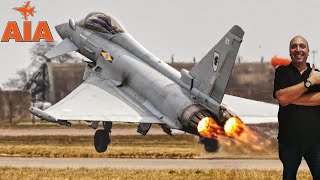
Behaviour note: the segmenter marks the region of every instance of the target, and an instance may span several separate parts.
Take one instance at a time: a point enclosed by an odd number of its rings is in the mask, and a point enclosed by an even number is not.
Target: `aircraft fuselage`
[[[200,105],[191,99],[192,95],[190,91],[181,86],[176,82],[180,80],[180,73],[164,62],[154,56],[133,39],[129,34],[125,33],[118,34],[113,37],[99,33],[93,32],[77,27],[77,30],[70,34],[68,38],[73,41],[74,44],[80,47],[79,53],[85,56],[96,63],[95,73],[97,73],[102,76],[112,79],[121,83],[121,88],[131,87],[136,93],[130,95],[137,99],[143,105],[171,128],[178,129],[190,128],[188,124],[190,120],[183,119],[185,112],[188,107],[196,105]],[[114,58],[111,62],[104,59],[100,52],[105,52],[111,55]],[[197,134],[195,127],[192,127],[194,134]],[[192,116],[193,112],[190,112],[188,116]]]

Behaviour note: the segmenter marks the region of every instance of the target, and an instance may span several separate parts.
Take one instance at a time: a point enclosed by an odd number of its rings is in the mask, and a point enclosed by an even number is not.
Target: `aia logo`
[[[31,1],[26,1],[25,4],[20,7],[14,7],[13,10],[20,12],[23,17],[24,20],[23,25],[23,36],[21,35],[19,27],[16,21],[9,21],[3,34],[1,41],[4,42],[9,42],[10,38],[16,42],[39,42],[41,38],[42,39],[48,42],[53,42],[53,38],[49,27],[47,21],[39,21],[36,28],[34,33],[32,37],[32,22],[27,20],[29,16],[35,17],[34,16],[35,10],[35,6],[30,6]]]
[[[27,1],[24,6],[20,7],[18,7],[12,8],[17,11],[18,11],[22,14],[24,19],[25,19],[27,22],[28,18],[29,15],[34,16],[34,11],[35,13],[34,9],[35,9],[34,5],[32,8],[30,5],[30,1]]]

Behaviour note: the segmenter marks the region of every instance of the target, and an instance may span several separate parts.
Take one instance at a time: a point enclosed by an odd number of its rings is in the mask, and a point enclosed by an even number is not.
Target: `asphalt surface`
[[[55,168],[81,168],[81,167],[93,169],[94,168],[114,168],[137,169],[247,169],[270,170],[282,170],[282,163],[278,160],[274,160],[240,159],[133,159],[93,158],[0,158],[0,166],[19,167],[32,167]],[[303,160],[299,170],[308,169],[307,164]]]
[[[55,168],[82,168],[80,167],[89,168],[115,168],[138,169],[248,169],[271,170],[282,170],[282,165],[280,160],[262,159],[123,159],[115,158],[117,159],[107,158],[31,158],[9,157],[2,157],[0,160],[0,166],[21,167],[32,167]],[[93,136],[95,131],[92,129],[74,129],[69,129],[0,129],[0,136],[23,136],[46,135],[65,135],[70,136],[89,135]],[[138,135],[135,129],[112,129],[112,135]],[[150,130],[149,134],[157,135],[160,134],[165,134],[161,129],[155,128]],[[308,169],[308,165],[303,160],[299,169]],[[173,134],[179,134],[183,132],[178,131]]]

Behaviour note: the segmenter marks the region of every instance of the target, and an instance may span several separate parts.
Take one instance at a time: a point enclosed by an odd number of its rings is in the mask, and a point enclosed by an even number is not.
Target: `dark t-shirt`
[[[304,106],[298,105],[290,104],[286,106],[279,105],[278,119],[279,125],[279,132],[278,137],[279,143],[294,144],[320,144],[320,106]],[[308,79],[311,69],[309,64],[307,64],[308,68],[301,74],[295,66],[291,63],[290,65],[286,66],[280,66],[276,69],[274,83],[274,90],[273,95],[275,98],[275,92],[282,89],[298,84],[304,80]],[[319,85],[313,86],[304,94],[315,92],[320,92],[320,86]]]

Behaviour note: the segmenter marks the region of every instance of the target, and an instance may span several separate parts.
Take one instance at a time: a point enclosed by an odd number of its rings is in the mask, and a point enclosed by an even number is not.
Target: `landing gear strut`
[[[112,126],[112,122],[103,122],[104,129],[103,130],[101,129],[97,130],[94,136],[94,145],[97,152],[102,153],[106,151],[111,141],[110,139],[110,135]]]

